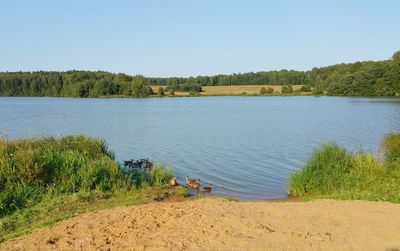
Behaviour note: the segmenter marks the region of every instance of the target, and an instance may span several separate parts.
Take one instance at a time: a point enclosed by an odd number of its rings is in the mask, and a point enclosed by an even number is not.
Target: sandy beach
[[[157,202],[138,206],[120,207],[82,215],[59,223],[53,226],[36,230],[33,233],[10,240],[0,245],[0,250],[398,250],[400,246],[400,204],[380,202],[320,200],[307,202],[239,202],[216,198],[207,198],[203,199],[190,199],[179,202]]]

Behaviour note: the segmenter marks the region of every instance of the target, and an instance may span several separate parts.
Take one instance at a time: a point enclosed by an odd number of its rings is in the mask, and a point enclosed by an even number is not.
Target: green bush
[[[141,98],[146,97],[153,94],[152,88],[147,84],[148,80],[142,76],[139,75],[132,78],[131,93],[133,97],[137,97]]]
[[[342,148],[335,144],[326,144],[314,152],[310,160],[308,160],[300,173],[293,174],[290,178],[289,194],[295,196],[303,196],[307,194],[318,194],[325,193],[337,188],[342,188],[344,181],[344,177],[350,172],[351,166],[351,156]]]
[[[383,140],[381,144],[381,149],[382,149],[385,156],[386,161],[388,165],[393,166],[393,165],[399,168],[400,168],[400,134],[398,133],[389,133]]]
[[[155,166],[150,174],[150,178],[149,181],[150,185],[157,186],[159,186],[168,185],[171,180],[173,177],[173,175],[172,170],[168,169],[167,169],[163,166],[165,165],[159,164]]]
[[[0,215],[7,214],[21,208],[27,207],[40,201],[44,195],[49,194],[55,195],[83,191],[97,190],[102,191],[114,191],[123,188],[129,188],[130,184],[128,175],[123,174],[121,168],[114,160],[114,154],[109,151],[104,141],[82,136],[68,136],[63,138],[57,139],[52,137],[11,141],[0,141]]]
[[[308,85],[303,85],[302,87],[297,90],[300,92],[311,92],[311,87]]]
[[[393,133],[386,136],[382,141],[382,145],[385,155],[384,161],[380,161],[370,154],[364,152],[360,152],[353,154],[348,153],[345,149],[335,144],[326,144],[315,150],[311,157],[302,169],[298,172],[291,175],[289,179],[288,192],[290,196],[305,198],[322,198],[345,199],[358,199],[400,202],[400,134]]]
[[[17,226],[17,219],[14,217],[9,217],[11,218],[7,218],[7,219],[2,221],[1,226],[1,231],[6,232],[15,230]]]
[[[394,88],[393,87],[388,85],[389,86],[385,86],[381,88],[381,89],[377,91],[377,96],[396,96],[396,92]]]
[[[269,87],[265,88],[267,87],[262,87],[260,90],[260,94],[262,95],[271,94],[273,93],[273,88]]]
[[[167,86],[168,90],[171,91],[188,92],[202,92],[202,85],[194,83],[185,83],[183,84],[172,84]]]
[[[161,163],[155,165],[153,169],[148,173],[136,169],[130,170],[131,176],[132,174],[132,179],[137,188],[140,188],[148,186],[155,186],[160,187],[165,185],[169,185],[169,183],[173,177],[173,173],[172,170],[165,168],[165,166]]]
[[[165,96],[165,92],[163,87],[159,87],[158,90],[158,95],[161,96]]]
[[[286,94],[293,93],[293,89],[291,85],[283,85],[282,88],[281,92],[284,94]]]

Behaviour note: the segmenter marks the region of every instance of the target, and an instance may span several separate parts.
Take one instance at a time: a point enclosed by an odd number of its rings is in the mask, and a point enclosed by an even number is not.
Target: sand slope
[[[165,250],[331,250],[395,250],[400,247],[400,205],[391,203],[356,201],[342,201],[324,200],[307,202],[232,202],[222,199],[210,199],[205,199],[155,203],[137,206],[121,207],[83,215],[57,224],[52,227],[36,230],[31,234],[14,239],[0,245],[0,250]]]

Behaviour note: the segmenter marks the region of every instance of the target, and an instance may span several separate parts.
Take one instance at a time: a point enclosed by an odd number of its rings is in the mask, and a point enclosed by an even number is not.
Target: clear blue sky
[[[380,60],[390,58],[395,51],[400,50],[400,1],[394,0],[371,1],[363,0],[302,1],[232,0],[145,0],[139,1],[105,0],[2,0],[0,4],[0,71],[65,70],[75,69],[84,70],[101,70],[131,74],[142,74],[146,76],[183,76],[285,69],[306,70],[316,66],[323,66],[344,62],[352,62],[360,60]]]

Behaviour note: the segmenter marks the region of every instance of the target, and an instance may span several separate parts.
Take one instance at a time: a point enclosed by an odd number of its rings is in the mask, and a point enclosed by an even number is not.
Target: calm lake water
[[[387,133],[393,131],[400,131],[400,99],[313,97],[195,97],[191,98],[107,99],[31,98],[0,98],[0,131],[5,131],[9,139],[42,135],[52,135],[83,134],[104,138],[115,153],[119,162],[128,159],[149,158],[154,161],[161,161],[172,168],[179,181],[183,182],[183,177],[187,175],[194,178],[200,178],[205,186],[208,182],[214,185],[213,195],[250,199],[285,198],[286,194],[287,179],[291,172],[298,170],[305,162],[312,152],[314,148],[325,142],[334,141],[353,151],[361,149],[377,153],[379,140]]]

